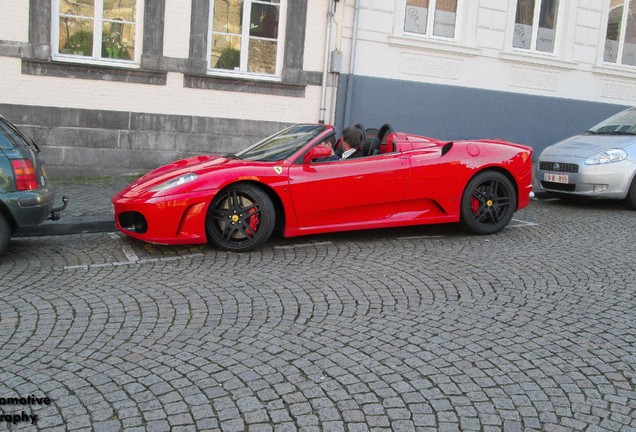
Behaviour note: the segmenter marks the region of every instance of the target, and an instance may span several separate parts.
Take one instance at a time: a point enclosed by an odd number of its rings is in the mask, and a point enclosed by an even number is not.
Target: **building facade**
[[[0,0],[0,114],[27,131],[41,146],[50,171],[56,175],[79,175],[139,173],[181,157],[212,152],[234,152],[290,123],[327,121],[341,127],[360,122],[371,128],[389,122],[399,130],[447,139],[500,138],[532,145],[537,152],[549,144],[583,130],[636,101],[636,0],[86,0]]]
[[[636,0],[359,0],[357,18],[354,1],[349,4],[352,27],[350,44],[354,60],[348,84],[341,79],[338,102],[338,117],[345,123],[361,122],[367,126],[391,122],[396,129],[447,139],[480,138],[502,138],[530,145],[538,152],[550,144],[591,127],[603,119],[627,106],[636,105],[636,21]]]
[[[113,174],[140,172],[178,158],[202,153],[234,151],[291,123],[317,121],[321,105],[327,14],[327,5],[306,0],[38,0],[24,1],[0,0],[0,114],[18,125],[40,143],[50,171],[58,175]]]

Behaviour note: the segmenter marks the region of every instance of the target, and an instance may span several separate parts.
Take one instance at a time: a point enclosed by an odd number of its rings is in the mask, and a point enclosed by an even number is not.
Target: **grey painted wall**
[[[140,174],[156,167],[182,158],[204,154],[235,152],[287,126],[286,123],[255,121],[225,118],[215,118],[98,110],[0,104],[0,113],[36,141],[42,151],[42,156],[47,165],[47,170],[52,176],[105,175]]]
[[[396,130],[448,140],[483,138],[498,138],[528,145],[535,149],[535,159],[546,146],[588,129],[607,117],[623,109],[624,105],[599,103],[513,93],[492,91],[460,87],[358,76],[352,80],[342,75],[339,90],[336,116],[338,129],[342,129],[345,116],[345,104],[347,83],[354,85],[348,118],[351,125],[360,122],[367,127],[377,127],[386,122],[390,122]]]

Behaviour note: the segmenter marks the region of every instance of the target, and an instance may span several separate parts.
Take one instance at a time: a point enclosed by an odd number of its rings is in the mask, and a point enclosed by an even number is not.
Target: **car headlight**
[[[603,164],[617,162],[621,161],[627,158],[627,153],[622,149],[610,149],[599,153],[589,158],[585,162],[585,164],[590,165]]]
[[[194,173],[188,173],[172,179],[152,188],[151,187],[151,191],[156,192],[164,191],[171,188],[179,186],[197,179],[198,175]]]

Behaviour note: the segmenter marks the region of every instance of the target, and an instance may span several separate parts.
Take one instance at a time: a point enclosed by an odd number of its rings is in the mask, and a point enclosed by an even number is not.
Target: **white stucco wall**
[[[512,49],[512,31],[516,0],[461,0],[456,41],[446,41],[405,35],[403,31],[402,0],[360,0],[361,7],[355,73],[368,76],[593,101],[627,104],[636,102],[636,67],[603,64],[602,55],[609,0],[581,0],[577,2],[561,2],[558,38],[554,56]],[[321,87],[309,85],[303,98],[184,88],[182,74],[170,73],[167,86],[162,86],[22,75],[19,59],[0,56],[0,87],[5,95],[3,103],[8,103],[210,116],[285,122],[316,121],[319,116]],[[164,56],[184,59],[188,57],[191,10],[191,0],[166,0]],[[324,48],[326,33],[327,2],[309,1],[303,65],[305,70],[322,72],[324,66]],[[28,42],[29,6],[27,1],[0,0],[0,41]],[[343,72],[351,71],[349,63],[355,0],[343,0],[338,3],[334,21],[331,49],[341,50],[343,56]],[[327,89],[328,111],[332,112],[331,89]]]
[[[191,15],[191,0],[166,0],[165,9],[164,46],[164,56],[169,57],[184,58],[188,58],[189,52],[189,46]]]
[[[326,36],[327,2],[310,1],[308,1],[307,23],[304,50],[305,57],[304,60],[304,70],[322,71],[324,62],[324,51]]]
[[[145,85],[116,82],[34,76],[21,74],[21,59],[0,57],[0,94],[3,94],[3,103],[8,104],[44,106],[167,114],[186,115],[284,122],[316,122],[318,117],[320,97],[320,87],[307,87],[306,98],[275,96],[270,95],[183,88],[183,74],[169,72],[166,86]]]
[[[282,122],[316,122],[319,118],[321,87],[307,85],[305,97],[280,96],[245,92],[221,91],[185,88],[183,84],[183,74],[169,72],[166,86],[140,84],[95,80],[40,76],[22,74],[20,58],[0,56],[0,92],[3,96],[2,103],[9,104],[60,107],[202,116]],[[191,15],[191,0],[166,0],[164,43],[164,56],[188,59]],[[316,2],[310,2],[308,16],[309,16],[305,52],[305,70],[322,70],[327,7]],[[28,42],[29,14],[29,1],[0,0],[0,41],[15,42]]]
[[[512,48],[512,36],[515,14],[516,0],[459,0],[459,8],[456,40],[444,40],[406,35],[403,30],[403,16],[404,0],[361,0],[361,7],[355,71],[359,75],[484,89],[592,101],[626,104],[635,103],[636,67],[604,64],[602,60],[609,0],[586,0],[575,2],[560,2],[557,40],[554,54],[545,54]],[[355,0],[349,0],[344,5],[350,10],[346,13],[352,17]],[[343,37],[351,39],[351,31],[345,31]],[[342,42],[347,47],[351,42]]]
[[[14,0],[0,0],[0,40],[19,42],[28,42],[29,2],[25,0],[18,1]]]

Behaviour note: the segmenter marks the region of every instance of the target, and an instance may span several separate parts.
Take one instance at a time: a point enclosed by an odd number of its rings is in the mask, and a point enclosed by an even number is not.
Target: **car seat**
[[[375,155],[380,154],[380,146],[381,144],[379,139],[375,137],[370,137],[365,139],[362,145],[362,151],[364,156],[371,156]]]

